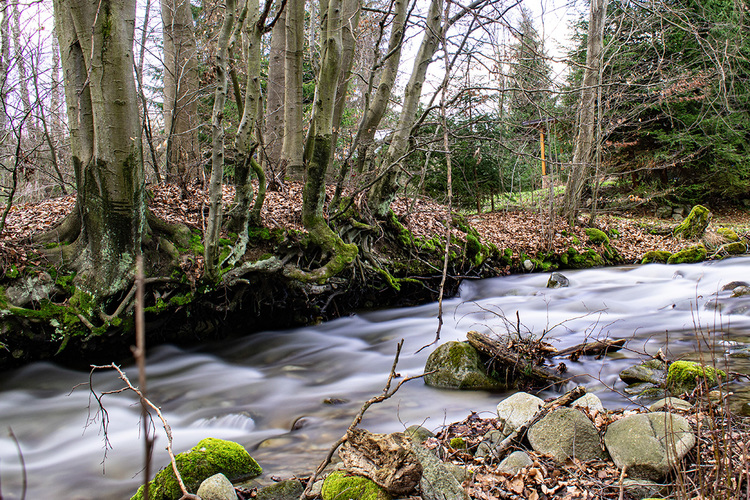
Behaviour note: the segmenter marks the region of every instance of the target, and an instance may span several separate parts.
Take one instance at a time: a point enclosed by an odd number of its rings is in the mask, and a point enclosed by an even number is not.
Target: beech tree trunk
[[[280,170],[284,129],[285,67],[286,6],[281,13],[272,31],[269,55],[269,64],[266,94],[266,121],[264,139],[265,148],[264,157],[267,162],[269,172],[273,172],[274,178],[270,181],[275,184],[283,180],[284,172]]]
[[[285,93],[284,106],[284,130],[282,160],[283,164],[282,170],[293,180],[301,180],[304,172],[303,157],[303,148],[304,136],[302,118],[303,109],[302,78],[302,58],[304,47],[304,28],[305,0],[287,0],[286,11]]]
[[[198,82],[198,69],[193,19],[189,0],[161,0],[161,12],[163,28],[164,80],[164,92],[163,115],[167,137],[166,170],[170,182],[176,182],[182,185],[188,184],[199,177],[200,151],[198,136],[197,96]]]
[[[209,214],[207,222],[204,244],[205,276],[210,280],[217,280],[219,276],[218,250],[220,233],[222,224],[222,194],[224,163],[224,138],[223,115],[227,95],[228,85],[227,70],[228,46],[234,23],[236,6],[235,0],[226,0],[224,18],[217,45],[217,52],[215,58],[216,86],[212,116],[212,168],[209,186]]]
[[[443,6],[443,0],[432,0],[425,23],[427,24],[422,41],[416,56],[411,76],[405,90],[404,102],[397,126],[392,136],[389,148],[381,164],[378,174],[380,178],[373,186],[368,195],[368,205],[377,218],[385,218],[390,209],[390,205],[399,189],[399,180],[402,162],[408,150],[408,139],[415,123],[417,110],[427,70],[438,47],[442,32],[441,17]]]
[[[575,221],[579,210],[584,188],[590,172],[595,148],[594,144],[596,108],[598,89],[600,82],[600,70],[603,42],[604,22],[606,14],[606,5],[604,0],[591,0],[587,47],[586,65],[583,76],[580,105],[577,120],[577,132],[571,169],[568,179],[562,208],[563,214],[572,225]]]
[[[73,164],[77,183],[77,197],[76,212],[63,224],[67,230],[60,234],[66,238],[72,235],[76,242],[62,249],[64,261],[79,270],[76,283],[79,290],[100,298],[129,286],[136,254],[140,253],[142,238],[146,228],[146,207],[144,199],[144,177],[141,150],[141,132],[134,75],[133,44],[136,1],[126,0],[93,2],[89,0],[54,0],[55,20],[61,53]]]

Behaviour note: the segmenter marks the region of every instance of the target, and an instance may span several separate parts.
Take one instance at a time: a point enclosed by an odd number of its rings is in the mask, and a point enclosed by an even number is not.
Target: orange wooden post
[[[544,130],[540,126],[540,140],[541,150],[542,172],[542,176],[546,176],[547,174],[546,168],[545,153]]]

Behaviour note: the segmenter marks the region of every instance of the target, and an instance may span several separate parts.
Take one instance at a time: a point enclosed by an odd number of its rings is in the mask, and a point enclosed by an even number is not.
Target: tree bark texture
[[[302,180],[304,168],[303,161],[303,148],[304,136],[302,118],[303,109],[302,76],[302,58],[304,47],[304,32],[305,0],[288,0],[286,7],[286,33],[284,123],[283,150],[282,155],[285,174],[295,180]]]
[[[284,8],[272,30],[269,57],[269,64],[266,95],[266,120],[264,138],[265,149],[264,155],[269,171],[278,177],[271,180],[274,184],[283,180],[284,173],[280,169],[284,131],[285,65],[286,8]]]
[[[161,10],[164,46],[164,95],[163,112],[167,142],[166,166],[169,180],[183,185],[191,182],[199,177],[200,157],[200,148],[198,138],[197,94],[198,86],[198,69],[193,18],[189,0],[161,0]]]
[[[205,275],[210,280],[217,280],[219,276],[218,250],[222,219],[222,193],[224,162],[224,137],[223,118],[224,106],[226,101],[228,84],[227,71],[228,46],[234,23],[236,6],[235,0],[226,0],[224,18],[219,37],[215,60],[216,86],[212,116],[212,138],[213,142],[212,157],[212,168],[209,185],[209,214],[207,222],[204,245]]]
[[[442,31],[441,18],[443,6],[443,0],[432,0],[430,6],[426,20],[427,24],[424,35],[415,59],[413,69],[405,90],[404,102],[396,129],[393,134],[389,148],[380,166],[378,173],[380,178],[373,186],[368,195],[368,205],[377,218],[385,218],[390,209],[390,205],[399,189],[399,182],[401,167],[404,157],[408,151],[408,140],[411,134],[411,130],[415,123],[417,110],[427,70],[438,47]]]
[[[134,76],[133,44],[136,0],[94,2],[85,0],[54,0],[55,17],[63,67],[71,140],[71,150],[77,185],[77,215],[80,219],[80,232],[75,243],[66,250],[68,263],[79,269],[78,288],[99,297],[124,289],[132,275],[135,255],[140,252],[142,237],[146,228],[146,210],[143,185],[144,179],[141,146],[141,133]]]
[[[587,47],[586,66],[584,70],[579,111],[577,119],[577,133],[575,141],[573,159],[566,187],[562,210],[564,215],[571,224],[575,222],[592,162],[594,149],[596,106],[598,87],[600,83],[600,70],[603,42],[604,22],[606,14],[606,5],[604,0],[591,0]]]

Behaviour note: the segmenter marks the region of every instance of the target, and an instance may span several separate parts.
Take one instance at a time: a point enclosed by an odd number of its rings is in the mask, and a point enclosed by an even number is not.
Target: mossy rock
[[[606,264],[605,260],[602,256],[592,249],[588,249],[584,252],[580,253],[574,248],[570,247],[568,251],[560,256],[560,260],[562,264],[570,268],[577,269],[581,269],[604,266]]]
[[[361,476],[349,474],[345,471],[335,471],[328,475],[324,481],[321,494],[323,500],[392,500],[391,495],[385,490],[368,478]]]
[[[601,245],[608,245],[610,242],[609,237],[602,231],[598,229],[594,228],[586,228],[585,232],[590,242],[594,244]]]
[[[696,205],[693,208],[687,218],[685,219],[673,229],[673,235],[687,239],[697,239],[702,237],[709,223],[711,215],[710,211],[705,207],[701,205]]]
[[[747,249],[747,245],[739,240],[734,242],[725,244],[721,246],[719,250],[731,255],[737,255],[741,254],[746,253]]]
[[[697,379],[703,379],[709,388],[718,385],[720,381],[719,378],[725,378],[726,374],[723,371],[691,361],[680,360],[674,362],[669,366],[666,383],[668,391],[675,395],[679,395],[694,390],[697,384]]]
[[[668,259],[672,256],[671,252],[659,250],[654,250],[645,253],[642,257],[641,264],[658,263],[667,263]]]
[[[716,232],[723,237],[726,241],[731,242],[735,242],[739,241],[739,237],[735,231],[731,229],[721,227],[723,228],[716,228]]]
[[[695,245],[677,252],[671,255],[667,260],[667,264],[672,264],[695,263],[705,261],[707,254],[707,249],[702,245]]]
[[[250,478],[261,474],[262,469],[240,443],[213,438],[207,438],[202,440],[190,450],[176,455],[175,459],[183,481],[189,492],[196,492],[202,481],[220,472],[232,481]],[[183,496],[170,464],[159,471],[155,477],[149,484],[149,500],[177,500]],[[132,500],[141,500],[143,496],[143,485],[131,499]]]
[[[435,387],[453,389],[501,389],[505,387],[504,383],[491,377],[486,374],[486,369],[477,350],[467,342],[449,341],[439,346],[428,357],[424,370],[427,374],[424,378],[426,384]]]

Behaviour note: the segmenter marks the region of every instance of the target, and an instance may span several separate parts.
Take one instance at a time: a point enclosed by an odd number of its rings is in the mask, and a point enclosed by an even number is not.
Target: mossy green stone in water
[[[687,218],[673,229],[673,233],[675,236],[679,236],[685,239],[693,239],[700,238],[705,231],[709,223],[710,217],[710,212],[706,207],[699,205],[693,206],[693,208]]]
[[[658,263],[667,263],[668,259],[671,257],[672,253],[667,251],[657,250],[646,252],[641,260],[641,264]]]
[[[212,438],[207,438],[202,440],[191,450],[176,455],[175,459],[183,481],[188,491],[192,493],[196,492],[202,481],[221,472],[231,480],[235,480],[253,477],[258,475],[263,471],[257,463],[241,445],[235,442]],[[170,464],[161,470],[149,484],[149,500],[178,500],[182,495],[177,481]],[[131,499],[132,500],[141,500],[143,496],[143,485]]]
[[[719,384],[719,378],[725,378],[726,374],[722,371],[709,366],[705,366],[693,361],[678,360],[672,363],[668,369],[666,385],[668,390],[674,395],[678,395],[683,393],[692,391],[696,386],[696,379],[704,379],[708,387],[712,387]]]
[[[434,387],[456,389],[496,389],[504,387],[504,383],[490,377],[486,374],[486,369],[479,355],[478,351],[467,342],[450,341],[439,346],[429,356],[425,366],[425,383]]]
[[[667,264],[672,264],[695,263],[704,261],[707,255],[707,249],[702,245],[696,245],[677,252],[671,255],[667,260]]]
[[[391,495],[385,490],[368,478],[361,476],[351,475],[344,471],[335,471],[327,476],[323,484],[321,493],[323,500],[392,500]]]

